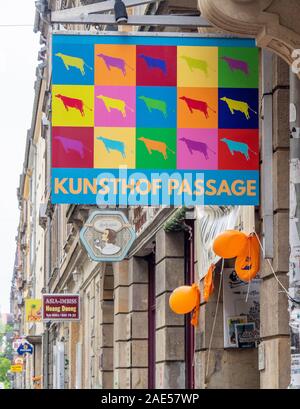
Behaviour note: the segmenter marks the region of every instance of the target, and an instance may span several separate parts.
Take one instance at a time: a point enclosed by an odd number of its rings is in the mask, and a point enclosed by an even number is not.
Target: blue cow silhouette
[[[126,158],[125,149],[125,143],[117,140],[110,139],[100,136],[99,136],[95,139],[102,141],[108,153],[110,153],[111,150],[115,150],[121,153],[122,157],[125,158]]]
[[[167,74],[167,69],[165,60],[156,58],[149,56],[147,56],[143,54],[139,54],[138,57],[143,58],[146,63],[148,68],[151,69],[157,68],[161,70],[166,77]]]
[[[227,144],[227,146],[230,151],[231,155],[234,155],[235,152],[238,152],[244,155],[247,161],[248,159],[249,161],[249,151],[256,155],[257,155],[257,153],[251,149],[249,147],[246,143],[239,142],[225,138],[222,138],[221,141]]]

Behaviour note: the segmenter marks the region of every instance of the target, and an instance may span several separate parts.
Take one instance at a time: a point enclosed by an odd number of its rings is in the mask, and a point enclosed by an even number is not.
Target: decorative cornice
[[[287,0],[198,0],[199,7],[203,16],[212,24],[225,32],[247,37],[255,37],[259,47],[266,48],[277,54],[282,58],[291,66],[293,62],[292,55],[293,50],[300,49],[300,25],[295,24],[300,17],[300,6],[295,1],[287,7]],[[287,27],[287,22],[291,23]]]

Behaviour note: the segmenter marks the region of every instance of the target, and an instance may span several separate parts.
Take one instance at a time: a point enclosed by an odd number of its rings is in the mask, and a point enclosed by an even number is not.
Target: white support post
[[[261,143],[262,151],[262,170],[261,175],[262,187],[261,191],[262,197],[263,238],[265,253],[264,255],[266,259],[273,259],[274,253],[273,234],[274,236],[273,225],[273,168],[272,164],[273,160],[273,97],[272,93],[273,89],[272,78],[272,61],[273,55],[270,51],[263,49],[262,52],[262,96],[263,100],[262,105],[263,110],[262,133]]]

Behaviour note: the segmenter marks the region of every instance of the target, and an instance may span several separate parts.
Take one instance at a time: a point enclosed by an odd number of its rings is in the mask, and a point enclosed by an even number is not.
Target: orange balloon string
[[[213,275],[213,273],[215,269],[215,265],[213,264],[211,264],[206,275],[204,279],[204,299],[207,303],[209,299],[214,290]]]
[[[200,302],[200,290],[198,284],[194,283],[192,285],[193,290],[194,288],[197,294],[196,303],[195,309],[194,307],[192,314],[191,323],[194,327],[198,326],[199,320]]]

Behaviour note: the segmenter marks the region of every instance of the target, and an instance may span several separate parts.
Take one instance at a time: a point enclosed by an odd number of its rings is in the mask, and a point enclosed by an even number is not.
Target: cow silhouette
[[[67,112],[68,110],[69,112],[69,108],[73,108],[77,110],[81,113],[81,116],[85,116],[84,108],[86,108],[91,111],[92,111],[92,109],[85,105],[84,101],[80,99],[68,97],[64,95],[60,94],[56,94],[55,97],[61,100]]]
[[[204,114],[207,120],[209,118],[208,111],[209,110],[210,110],[215,113],[216,113],[216,111],[208,105],[208,103],[204,101],[192,99],[185,96],[180,97],[180,99],[184,101],[192,114],[194,113],[194,110],[198,110]]]
[[[62,60],[65,67],[68,71],[70,68],[68,67],[73,67],[79,69],[83,77],[85,74],[85,67],[90,68],[88,69],[93,70],[93,68],[86,64],[84,60],[84,59],[77,57],[72,56],[63,54],[59,52],[54,55],[58,57]]]
[[[220,100],[227,103],[228,107],[230,110],[231,114],[233,114],[236,112],[234,111],[239,111],[243,113],[248,121],[250,119],[249,110],[253,112],[257,115],[257,112],[252,109],[247,102],[240,101],[231,99],[224,96],[225,97],[220,98]]]
[[[125,146],[124,142],[116,140],[110,139],[100,136],[99,136],[95,139],[102,141],[108,153],[110,153],[111,150],[115,150],[121,153],[122,157],[125,158],[126,158],[125,150]]]
[[[96,55],[103,60],[108,70],[111,71],[111,67],[121,70],[123,74],[123,76],[126,76],[126,67],[130,68],[131,70],[135,70],[130,66],[128,65],[124,59],[107,55],[102,53]]]
[[[166,145],[166,143],[159,141],[149,139],[144,137],[139,137],[138,140],[144,143],[146,147],[149,154],[152,154],[152,151],[156,151],[162,154],[165,160],[169,159],[168,158],[167,151],[169,151],[174,154],[176,153]]]
[[[249,160],[250,159],[249,152],[251,152],[256,155],[257,155],[257,153],[249,148],[248,144],[240,142],[239,142],[225,138],[223,138],[222,137],[221,142],[227,143],[226,144],[232,156],[236,152],[243,154],[245,156],[246,160]]]
[[[208,153],[209,151],[213,153],[214,154],[216,154],[207,144],[199,141],[196,141],[183,137],[179,139],[179,140],[185,143],[191,155],[192,154],[193,156],[193,152],[199,152],[203,154],[206,160],[210,159],[209,158]]]
[[[249,75],[249,65],[246,61],[235,59],[225,56],[224,55],[221,59],[225,61],[228,65],[230,69],[232,72],[240,70],[241,71],[246,75]]]
[[[119,99],[117,99],[101,95],[95,97],[103,101],[104,104],[107,111],[110,112],[111,112],[112,109],[114,109],[120,112],[125,119],[126,115],[127,117],[126,110],[131,110],[129,111],[134,112],[134,110],[128,106],[126,105],[126,101]]]
[[[166,119],[167,117],[167,105],[165,101],[142,96],[137,97],[144,102],[147,108],[150,113],[153,111],[151,110],[157,110],[161,112]]]
[[[85,151],[90,152],[91,152],[91,150],[85,147],[82,141],[75,139],[69,138],[62,136],[53,136],[53,140],[54,139],[61,143],[62,147],[67,155],[70,151],[74,151],[83,159],[85,155]]]
[[[193,73],[194,69],[197,69],[201,71],[205,74],[206,77],[208,77],[208,71],[210,67],[209,66],[207,61],[186,56],[181,56],[181,58],[185,60],[191,72],[192,71]]]
[[[165,60],[151,57],[152,56],[147,56],[143,54],[139,54],[138,57],[143,59],[147,65],[148,68],[151,69],[160,69],[165,76],[167,75],[167,68]]]

